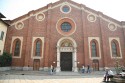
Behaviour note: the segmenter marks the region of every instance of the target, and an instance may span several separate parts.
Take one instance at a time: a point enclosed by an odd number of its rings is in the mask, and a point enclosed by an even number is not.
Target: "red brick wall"
[[[74,20],[76,24],[76,29],[75,33],[69,36],[75,40],[77,44],[77,58],[80,63],[80,65],[81,67],[83,63],[86,67],[88,64],[92,65],[92,61],[89,57],[88,38],[89,37],[98,37],[100,38],[101,52],[101,58],[99,61],[99,66],[102,67],[109,66],[113,66],[114,62],[112,61],[115,61],[111,59],[109,45],[109,37],[119,37],[120,39],[121,47],[123,58],[124,59],[120,59],[123,64],[125,58],[124,56],[124,52],[125,48],[124,47],[125,43],[124,37],[124,33],[122,28],[118,27],[116,31],[113,31],[113,32],[108,29],[108,23],[109,23],[98,17],[97,18],[95,22],[89,22],[87,18],[88,13],[82,10],[80,10],[71,6],[71,11],[69,14],[65,14],[60,11],[60,7],[57,7],[48,11],[44,12],[45,16],[45,19],[42,21],[37,21],[35,16],[32,16],[28,19],[24,21],[23,20],[24,26],[24,28],[20,30],[16,30],[14,25],[10,26],[8,29],[6,41],[5,50],[8,50],[6,51],[10,52],[11,43],[13,35],[14,36],[19,36],[23,37],[22,57],[18,59],[13,59],[13,66],[19,66],[23,67],[24,66],[28,66],[28,65],[32,67],[33,65],[33,59],[31,59],[32,37],[45,37],[44,50],[44,57],[45,58],[41,59],[40,65],[44,67],[47,67],[51,65],[53,61],[56,61],[57,56],[56,52],[57,48],[56,48],[58,40],[64,36],[57,32],[56,27],[57,21],[62,18],[66,17],[70,18]],[[31,16],[30,15],[35,13],[41,10],[39,10],[35,11],[29,12],[27,16]],[[53,4],[49,4],[48,7],[51,7],[52,5]],[[91,11],[91,9],[87,9],[90,11]],[[18,21],[19,20],[23,18],[19,18]],[[14,20],[15,23],[17,20]],[[81,7],[80,4],[79,7]],[[46,6],[45,9],[47,8]]]

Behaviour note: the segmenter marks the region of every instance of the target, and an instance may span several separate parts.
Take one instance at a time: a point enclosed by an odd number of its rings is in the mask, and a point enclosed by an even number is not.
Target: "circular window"
[[[64,11],[62,12],[69,12],[69,10],[70,10],[68,6],[63,6],[62,10]]]
[[[115,31],[117,28],[115,24],[111,23],[109,23],[108,27],[111,31]]]
[[[62,5],[60,9],[61,11],[61,12],[65,13],[69,13],[71,11],[71,7],[68,5]]]
[[[60,19],[57,23],[56,28],[57,30],[61,35],[68,36],[74,33],[76,29],[76,25],[74,21],[72,19],[68,18],[64,18]]]
[[[45,17],[46,16],[42,13],[40,13],[36,15],[36,19],[39,21],[42,21]]]
[[[16,22],[15,28],[19,30],[23,28],[24,26],[23,22],[18,22],[17,24]]]
[[[65,32],[69,32],[70,31],[72,27],[70,23],[69,22],[65,22],[61,24],[61,30]]]
[[[91,14],[90,13],[87,17],[90,22],[95,22],[96,20],[96,16],[95,16]]]

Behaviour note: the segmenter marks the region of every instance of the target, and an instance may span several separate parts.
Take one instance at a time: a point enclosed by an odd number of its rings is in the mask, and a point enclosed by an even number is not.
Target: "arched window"
[[[21,45],[20,40],[16,40],[14,52],[14,56],[19,56],[20,52],[20,43]]]
[[[41,54],[41,42],[42,41],[38,40],[36,42],[35,48],[36,46],[35,52],[35,56],[40,56]]]
[[[97,58],[100,57],[99,52],[99,45],[97,40],[93,39],[92,41],[91,39],[90,46],[91,50],[90,48],[91,52],[91,57],[95,58],[93,57]]]
[[[96,43],[93,41],[91,45],[91,49],[92,53],[91,51],[92,55],[91,53],[92,57],[97,57],[97,48],[96,50],[97,46],[96,48]]]
[[[112,50],[112,56],[115,57],[119,57],[120,56],[119,51],[119,46],[117,41],[113,40],[111,44]]]

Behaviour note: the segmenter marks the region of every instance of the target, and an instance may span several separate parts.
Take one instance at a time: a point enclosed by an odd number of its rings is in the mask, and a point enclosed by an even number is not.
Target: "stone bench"
[[[113,77],[115,78],[111,78],[111,81],[118,83],[125,83],[125,79],[121,78],[117,78]]]

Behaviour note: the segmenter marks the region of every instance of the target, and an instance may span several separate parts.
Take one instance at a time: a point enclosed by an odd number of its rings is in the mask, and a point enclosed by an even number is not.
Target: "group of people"
[[[103,81],[105,82],[110,80],[108,79],[114,78],[112,77],[116,77],[119,78],[117,77],[124,78],[125,80],[125,70],[123,68],[122,72],[117,75],[115,75],[111,69],[107,68],[105,68],[104,80]]]
[[[54,65],[53,67],[51,64],[50,71],[51,76],[55,71]],[[87,69],[86,73],[91,73],[90,68],[89,64],[88,66],[87,64]],[[83,64],[82,69],[82,73],[85,73],[85,68]]]
[[[105,72],[103,81],[105,82],[110,80],[108,79],[110,79],[114,77],[120,77],[125,79],[125,69],[123,70],[122,71],[122,72],[117,75],[116,76],[110,68],[105,68]],[[87,70],[85,72],[85,66],[83,64],[82,69],[82,73],[86,73],[84,72],[89,73],[91,73],[90,69],[90,65],[87,65]],[[50,70],[50,74],[52,75],[55,71],[54,66],[51,65]]]
[[[103,79],[104,82],[109,81],[109,78],[113,78],[114,74],[113,71],[108,68],[105,68],[104,81]]]
[[[86,73],[90,73],[91,71],[90,72],[90,67],[91,66],[87,65],[87,69]],[[85,68],[83,64],[82,69],[82,73],[85,73]]]

